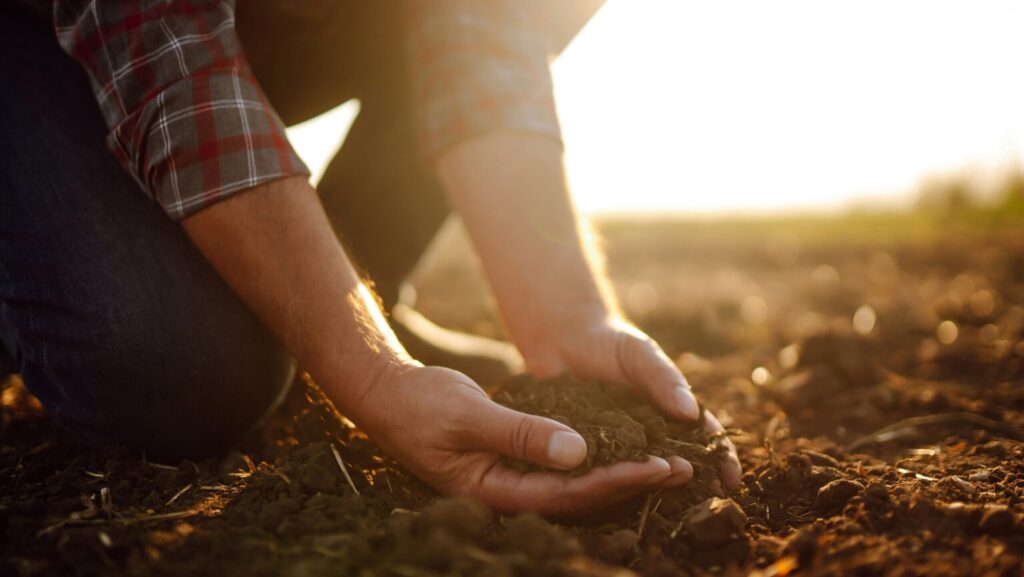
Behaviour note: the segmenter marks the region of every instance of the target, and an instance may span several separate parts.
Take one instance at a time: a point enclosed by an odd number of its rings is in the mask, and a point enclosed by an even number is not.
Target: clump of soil
[[[582,475],[593,468],[628,461],[643,462],[651,455],[659,457],[680,456],[694,464],[696,482],[703,485],[712,484],[726,449],[721,442],[726,438],[724,433],[714,434],[704,428],[704,408],[701,406],[701,418],[696,421],[683,422],[664,415],[651,405],[620,386],[599,382],[582,381],[568,376],[539,380],[522,374],[507,381],[493,397],[498,403],[522,412],[548,417],[571,427],[581,434],[587,443],[587,457],[581,465],[569,472],[573,475]],[[508,459],[508,464],[522,470],[535,470],[541,467]]]

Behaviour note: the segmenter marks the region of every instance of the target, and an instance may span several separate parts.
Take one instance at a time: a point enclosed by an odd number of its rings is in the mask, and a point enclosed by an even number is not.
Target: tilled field
[[[1021,575],[1024,543],[1024,230],[1005,230],[914,234],[839,234],[836,226],[629,224],[607,223],[609,267],[628,313],[675,357],[704,401],[729,429],[744,466],[743,486],[728,496],[707,472],[718,449],[716,436],[668,423],[642,404],[562,382],[556,394],[535,385],[493,387],[498,401],[543,412],[578,426],[594,447],[586,466],[678,449],[696,463],[697,475],[691,486],[658,492],[583,518],[544,520],[530,514],[504,518],[471,501],[439,498],[376,451],[370,442],[339,419],[311,382],[299,382],[271,425],[219,462],[152,463],[117,448],[83,449],[57,431],[15,378],[4,384],[0,422],[0,575],[284,575],[288,576],[593,575]],[[422,283],[420,307],[442,322],[483,334],[499,334],[468,264],[450,259]]]

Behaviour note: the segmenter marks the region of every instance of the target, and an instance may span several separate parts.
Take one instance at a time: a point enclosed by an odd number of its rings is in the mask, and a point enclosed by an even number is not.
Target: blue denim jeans
[[[176,223],[167,218],[112,157],[105,144],[106,129],[83,71],[58,48],[50,25],[7,6],[0,10],[0,125],[0,340],[25,384],[58,422],[92,442],[123,444],[163,458],[209,454],[240,438],[273,404],[294,375],[295,361],[219,278]]]

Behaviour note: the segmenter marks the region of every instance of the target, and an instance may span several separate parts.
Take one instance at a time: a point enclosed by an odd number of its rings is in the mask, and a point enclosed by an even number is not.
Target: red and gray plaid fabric
[[[500,130],[541,134],[560,140],[560,130],[554,103],[549,62],[552,40],[539,3],[522,0],[503,1],[443,0],[412,3],[409,26],[411,68],[419,121],[420,146],[428,160],[435,158],[448,147],[483,133]]]
[[[117,1],[57,0],[53,6],[59,44],[86,69],[110,131],[108,145],[146,192],[174,219],[181,219],[235,193],[278,178],[309,172],[285,138],[284,128],[249,69],[234,30],[234,1],[172,0]],[[422,151],[431,159],[454,143],[493,130],[525,131],[560,138],[548,66],[547,43],[530,11],[517,8],[518,4],[454,0],[439,2],[413,2],[408,30],[412,44],[410,68],[416,89]]]

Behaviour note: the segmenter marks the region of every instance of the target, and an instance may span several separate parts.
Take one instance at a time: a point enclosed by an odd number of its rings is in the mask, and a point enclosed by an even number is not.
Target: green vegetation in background
[[[984,187],[976,179],[965,173],[926,179],[917,190],[915,202],[910,210],[878,208],[857,208],[838,214],[803,214],[725,217],[712,219],[673,215],[663,216],[614,216],[597,218],[595,223],[602,234],[613,236],[635,232],[637,225],[648,234],[663,235],[724,235],[737,240],[785,231],[806,241],[827,242],[831,239],[846,241],[859,239],[882,242],[897,239],[914,239],[927,240],[935,234],[968,233],[1024,226],[1024,171],[1016,168],[1007,172],[994,186]]]

